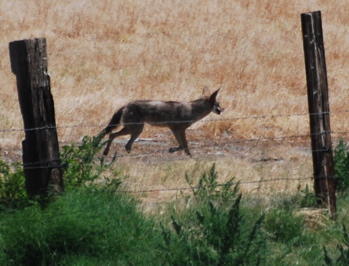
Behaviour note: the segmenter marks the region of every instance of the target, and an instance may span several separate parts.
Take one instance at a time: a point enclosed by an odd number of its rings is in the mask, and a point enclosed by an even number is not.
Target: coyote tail
[[[124,110],[124,107],[122,107],[115,113],[114,114],[108,125],[98,134],[98,137],[102,138],[106,135],[110,133],[113,129],[120,125],[120,121]]]

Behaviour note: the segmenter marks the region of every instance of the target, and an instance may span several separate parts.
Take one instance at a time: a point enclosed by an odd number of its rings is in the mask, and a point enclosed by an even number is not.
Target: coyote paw
[[[187,149],[180,147],[174,147],[176,148],[171,148],[168,150],[171,154],[172,153],[179,151],[185,150],[185,152],[188,156],[192,157],[192,156],[188,149]]]
[[[176,148],[171,148],[168,150],[171,154],[172,153],[182,150],[181,149],[180,147],[174,147]]]

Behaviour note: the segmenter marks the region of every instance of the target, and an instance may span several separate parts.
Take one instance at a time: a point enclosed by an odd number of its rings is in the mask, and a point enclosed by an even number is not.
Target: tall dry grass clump
[[[55,101],[59,137],[63,141],[74,141],[87,134],[95,134],[105,125],[116,108],[133,99],[189,100],[199,97],[203,86],[214,88],[222,87],[220,98],[221,103],[226,109],[220,122],[200,123],[196,126],[208,134],[236,138],[275,137],[308,134],[307,104],[305,76],[301,31],[300,13],[322,9],[328,70],[331,105],[333,112],[346,110],[345,100],[348,96],[348,47],[347,28],[348,20],[346,3],[329,1],[280,1],[276,2],[264,0],[239,1],[162,1],[158,0],[136,1],[125,0],[115,1],[66,1],[35,0],[25,1],[0,1],[0,17],[2,42],[0,46],[0,84],[2,92],[0,111],[1,129],[21,128],[22,124],[16,92],[15,78],[10,69],[8,46],[9,41],[27,38],[43,37],[47,38],[49,70],[52,82],[52,91]],[[334,131],[346,131],[349,125],[344,116],[337,114],[332,120]],[[2,133],[1,138],[8,144],[18,143],[21,136],[15,136]]]

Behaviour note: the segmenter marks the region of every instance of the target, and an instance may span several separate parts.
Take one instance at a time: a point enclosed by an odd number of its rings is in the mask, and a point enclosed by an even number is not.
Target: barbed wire
[[[276,182],[286,182],[307,181],[311,181],[318,178],[322,179],[325,178],[329,179],[332,178],[336,178],[335,176],[331,177],[327,176],[313,177],[315,176],[308,176],[306,177],[292,177],[288,178],[282,177],[270,179],[263,179],[251,181],[242,180],[236,181],[243,185],[248,185],[269,183]],[[69,167],[69,163],[61,163],[61,161],[57,159],[51,160],[39,162],[27,163],[22,165],[24,168],[29,170],[43,168],[65,168]],[[169,188],[153,189],[131,190],[117,190],[116,193],[130,193],[137,194],[157,192],[185,191],[186,190],[196,190],[200,187],[190,186],[189,187]],[[152,155],[161,153],[168,152],[168,150],[158,150],[156,151],[138,154],[115,155],[116,159],[119,159],[125,157],[135,158],[140,157],[145,157],[149,158]],[[113,158],[113,156],[109,156],[106,158]],[[224,186],[224,184],[220,184],[217,186]],[[210,146],[209,144],[204,146]],[[184,157],[183,160],[187,160]],[[196,147],[201,148],[202,146]],[[80,162],[80,164],[85,164],[83,163]],[[178,160],[178,158],[175,159]]]
[[[314,135],[335,134],[348,134],[349,132],[341,131],[325,131],[313,134],[305,134],[271,137],[259,137],[247,139],[232,139],[224,143],[217,145],[207,144],[191,147],[191,149],[201,149],[207,147],[216,147],[218,146],[223,148],[228,145],[233,145],[239,143],[243,143],[265,141],[283,141],[288,139],[305,138],[309,138]],[[341,113],[348,113],[349,110],[343,110],[341,111],[328,112],[310,113],[287,114],[271,115],[249,116],[232,118],[212,119],[205,119],[196,122],[198,123],[214,123],[252,119],[269,119],[289,117],[311,116],[318,115],[327,115]],[[68,128],[104,128],[109,125],[89,125],[75,124],[77,125],[55,126],[49,126],[25,129],[12,128],[6,129],[0,129],[0,133],[11,132],[25,132],[39,130],[65,129]],[[64,168],[69,167],[69,165],[61,162],[58,158],[53,160],[49,160],[22,164],[25,169],[59,168]],[[105,156],[104,158],[110,159],[131,158],[140,158],[145,157],[149,158],[151,155],[168,152],[168,149],[155,150],[157,151],[135,154],[129,154],[125,155],[116,153],[112,156]],[[270,179],[255,181],[243,181],[239,184],[250,184],[266,182],[285,181],[295,181],[308,180],[315,177],[305,177],[307,178],[282,178]],[[191,123],[196,121],[186,120],[188,121],[167,121],[156,123],[151,123],[154,125],[173,123]],[[141,191],[128,191],[132,193],[142,193],[156,191],[164,191],[162,190],[143,190]],[[324,147],[324,149],[313,150],[309,149],[309,152],[329,152],[328,148]],[[192,188],[171,188],[165,190],[166,191],[192,189]],[[144,124],[143,123],[128,123],[124,125],[135,125]],[[12,151],[23,151],[19,149],[16,150],[11,149]],[[324,177],[316,177],[317,178],[324,178]],[[330,179],[332,177],[325,177]]]
[[[335,135],[341,135],[341,136],[349,134],[349,131],[325,131],[317,133],[309,134],[288,135],[284,136],[266,137],[245,138],[243,139],[231,139],[228,141],[222,143],[227,144],[232,143],[230,144],[243,143],[255,142],[266,141],[284,141],[288,139],[302,139],[309,138],[313,136],[319,136],[328,134]],[[80,144],[83,142],[80,140],[77,141],[73,140],[60,140],[59,142],[60,144],[65,146],[73,143],[76,144]],[[0,147],[4,150],[22,151],[19,149],[13,148],[13,144],[8,146],[2,146]],[[150,141],[153,141],[154,143],[159,142],[163,142],[163,139],[149,138]],[[67,136],[78,136],[80,139],[84,137],[80,134],[70,134]],[[149,140],[148,139],[138,138],[136,142],[140,141]],[[195,129],[191,129],[189,128],[186,132],[195,131]],[[215,143],[216,142],[220,140],[214,139]],[[127,140],[122,141],[127,143]],[[190,142],[194,142],[195,145],[195,141],[188,141]],[[201,146],[205,148],[205,145]]]
[[[309,138],[310,142],[310,137],[314,135],[331,134],[338,134],[342,135],[344,134],[348,134],[349,132],[339,131],[341,132],[333,131],[331,132],[321,132],[317,134],[307,134],[293,135],[274,137],[261,137],[246,139],[231,139],[227,141],[220,142],[219,141],[217,145],[217,140],[211,140],[216,143],[211,143],[201,144],[196,143],[198,142],[190,143],[192,149],[200,149],[210,147],[220,147],[223,149],[230,149],[226,146],[235,144],[256,142],[266,141],[264,142],[273,141],[284,141],[288,139],[295,139],[299,138],[300,139]],[[117,158],[115,159],[129,157],[131,158],[144,157],[156,154],[163,153],[168,153],[168,149],[159,149],[153,152],[148,152],[136,154],[128,154],[124,155],[122,154],[118,154],[114,156],[105,156],[106,159]],[[30,163],[23,165],[29,167],[33,165],[45,165],[51,163],[53,163],[57,160],[52,160],[48,161],[41,161]],[[325,146],[323,149],[317,149],[315,150],[309,149],[309,153],[316,152],[328,152],[331,150]],[[8,148],[3,146],[2,149],[5,150],[10,150],[16,152],[22,152],[22,149],[16,149],[8,147]],[[75,144],[79,145],[83,142],[64,142],[68,144],[62,146],[69,146],[69,144]],[[119,144],[123,144],[127,142],[127,140],[123,140],[122,143],[119,139]],[[162,145],[166,145],[162,143],[165,141],[161,140],[161,144]],[[156,139],[150,139],[151,142]],[[42,166],[38,166],[39,168],[43,168]]]
[[[312,136],[329,134],[333,135],[334,134],[342,135],[349,134],[349,131],[325,131],[317,133],[309,134],[288,135],[284,136],[266,137],[247,138],[245,139],[231,139],[227,141],[223,142],[220,143],[225,145],[228,144],[244,143],[249,142],[270,141],[283,141],[289,139],[300,139],[309,138]],[[61,145],[62,143],[65,147],[65,144],[80,144],[82,143],[81,139],[80,141],[69,141],[65,140],[60,142]],[[159,142],[163,142],[163,140],[162,139],[150,138],[149,141],[153,141],[154,143]],[[147,141],[148,139],[137,138],[136,142]],[[79,139],[80,138],[84,137],[80,135],[68,135],[71,136],[79,136]],[[15,151],[19,151],[22,149],[16,149],[8,148]],[[212,146],[211,143],[210,145],[205,145],[199,147]],[[195,129],[188,129],[188,131],[192,131]],[[216,142],[220,140],[214,139],[215,143]],[[6,146],[2,146],[3,149],[6,149]],[[123,140],[122,142],[127,142],[127,140]],[[195,145],[195,141],[191,141],[194,143]],[[13,145],[10,146],[13,147]],[[120,139],[119,142],[121,141]]]
[[[305,116],[328,115],[342,113],[349,113],[349,110],[342,110],[338,111],[325,112],[313,113],[305,113],[287,114],[265,115],[258,115],[238,117],[232,118],[210,119],[205,119],[197,121],[191,120],[172,120],[168,121],[156,122],[148,123],[151,125],[174,124],[189,123],[209,123],[213,122],[213,123],[233,121],[239,120],[258,119],[271,119],[275,118],[296,117]],[[73,128],[71,129],[78,128],[105,128],[109,124],[98,124],[100,125],[92,124],[88,125],[78,124],[73,125],[51,126],[37,127],[24,129],[22,128],[6,128],[0,129],[0,133],[5,132],[16,132],[14,131],[24,132],[44,130],[51,129],[58,129],[56,130],[62,129]],[[135,123],[124,123],[121,125],[137,125],[144,124],[144,122],[139,122]]]
[[[172,188],[151,189],[137,190],[117,190],[114,192],[121,193],[133,193],[137,194],[144,193],[165,192],[178,191],[193,190],[197,190],[201,188],[202,187],[196,186],[188,186],[190,187]],[[311,180],[315,178],[313,177],[303,177],[299,178],[280,178],[251,181],[242,181],[240,180],[235,182],[235,184],[243,185],[250,184],[256,184],[273,182],[284,181],[296,181]],[[215,184],[216,187],[222,187],[226,186],[226,184]]]
[[[162,154],[170,154],[168,149],[157,149],[157,150],[149,152],[136,153],[124,154],[119,154],[118,155],[116,151],[113,155],[105,156],[96,156],[96,159],[100,160],[101,158],[109,160],[116,160],[124,158],[150,158],[150,156]],[[25,169],[32,169],[53,168],[65,168],[69,166],[68,164],[64,163],[57,163],[60,159],[53,159],[51,160],[47,160],[21,164]],[[197,145],[193,145],[190,150],[198,150],[203,148],[212,147],[218,147],[222,148],[226,150],[231,150],[225,146],[239,142],[226,142],[219,145],[211,144]],[[83,161],[90,161],[94,157],[88,157],[82,156],[80,157],[76,157],[76,159],[81,159],[82,161],[77,163],[82,164],[80,165],[86,164]],[[314,150],[309,149],[309,154],[312,152],[326,152],[330,151],[326,148],[322,149]],[[177,160],[177,161],[181,158],[175,157],[171,157],[168,161]],[[22,151],[21,149],[17,149],[18,153]],[[186,156],[183,160],[187,160]],[[139,161],[135,161],[135,163],[139,163]],[[277,159],[280,161],[284,159]],[[225,154],[220,154],[223,156]],[[162,162],[164,159],[162,157]]]

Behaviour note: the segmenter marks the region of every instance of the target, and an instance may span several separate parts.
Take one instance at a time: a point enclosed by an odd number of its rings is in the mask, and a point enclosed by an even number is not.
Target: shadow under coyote
[[[218,93],[220,88],[209,96],[204,96],[195,100],[187,102],[165,101],[160,101],[142,100],[132,101],[115,112],[107,127],[102,130],[98,135],[101,139],[107,134],[110,134],[107,143],[107,145],[103,153],[104,155],[108,154],[111,144],[114,138],[125,135],[132,135],[125,147],[128,153],[130,152],[134,141],[138,138],[142,131],[145,123],[159,127],[167,127],[171,130],[180,146],[174,148],[170,148],[168,152],[172,152],[184,150],[187,155],[191,156],[186,138],[185,130],[193,124],[206,116],[211,112],[219,114],[223,111],[216,99]],[[112,130],[121,125],[124,127],[118,132],[112,133]],[[204,95],[209,95],[208,89],[206,86],[203,90]]]

